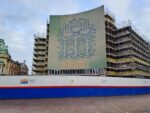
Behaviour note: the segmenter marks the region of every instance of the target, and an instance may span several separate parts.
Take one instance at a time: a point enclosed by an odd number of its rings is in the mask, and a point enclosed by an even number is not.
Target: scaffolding
[[[109,19],[105,19],[106,35],[106,44],[107,44],[106,48],[107,52],[107,76],[133,76],[133,77],[137,76],[141,76],[145,77],[149,76],[150,78],[150,45],[143,34],[132,24],[130,20],[125,21],[119,24],[114,24],[115,27],[111,27],[113,26],[109,24]],[[113,29],[116,27],[118,29]],[[108,18],[106,15],[105,18]],[[110,16],[111,16],[110,12],[109,15]],[[108,14],[108,12],[105,13]],[[113,15],[112,18],[114,18]]]
[[[46,54],[46,38],[44,38],[44,34],[40,35],[39,33],[36,35],[34,35],[35,39],[34,40],[34,50],[33,55],[32,74],[35,75],[43,75],[47,74],[45,73],[46,67],[45,69],[46,61],[46,56],[45,58]]]

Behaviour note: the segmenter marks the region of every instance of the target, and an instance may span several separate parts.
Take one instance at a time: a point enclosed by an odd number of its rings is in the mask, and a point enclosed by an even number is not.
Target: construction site
[[[117,76],[136,77],[148,77],[150,74],[150,43],[143,38],[145,37],[141,37],[139,32],[135,30],[135,29],[131,22],[129,21],[122,23],[121,27],[119,29],[115,24],[115,19],[110,15],[112,14],[108,13],[105,15],[106,19],[105,23],[106,27],[106,31],[107,59],[107,75],[110,76]]]
[[[107,68],[104,68],[104,74],[101,74],[103,75],[110,76],[119,77],[117,76],[126,77],[143,77],[148,78],[150,75],[150,44],[139,31],[135,29],[135,28],[131,23],[130,21],[124,22],[121,26],[117,26],[115,18],[111,12],[107,11],[105,11],[105,26],[106,50],[107,64]],[[61,74],[70,74],[95,75],[101,75],[97,70],[95,69],[89,69],[69,70],[51,70],[49,74],[48,63],[48,52],[49,46],[48,48],[49,43],[50,27],[49,28],[50,24],[51,23],[47,22],[47,28],[46,37],[38,35],[35,35],[34,52],[32,74],[37,75]]]

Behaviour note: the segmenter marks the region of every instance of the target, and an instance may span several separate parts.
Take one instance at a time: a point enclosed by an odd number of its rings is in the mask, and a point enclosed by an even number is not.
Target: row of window
[[[49,70],[48,73],[49,75],[54,74],[52,75],[57,74],[55,75],[60,74],[77,74],[90,75],[99,75],[104,74],[105,70],[104,72],[104,69],[80,69],[76,70]]]

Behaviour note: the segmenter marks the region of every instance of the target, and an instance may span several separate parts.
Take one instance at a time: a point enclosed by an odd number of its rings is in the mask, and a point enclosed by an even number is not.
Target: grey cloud
[[[90,9],[104,4],[106,6],[116,15],[117,21],[121,22],[125,20],[130,19],[138,26],[143,30],[145,34],[150,35],[149,31],[150,27],[149,23],[150,13],[149,14],[150,8],[149,9],[150,4],[149,0],[138,0],[100,0],[102,1],[96,0],[0,0],[0,38],[2,38],[6,40],[7,44],[9,47],[10,52],[13,58],[22,62],[25,58],[30,69],[31,69],[32,65],[33,47],[34,39],[33,35],[36,33],[40,32],[41,33],[46,32],[46,22],[49,16],[49,15],[62,14],[67,14],[76,13],[84,10],[88,10]],[[144,4],[140,6],[140,10],[139,8],[138,10],[139,4]],[[135,5],[133,7],[133,3],[134,1]]]
[[[78,3],[73,0],[67,0],[63,1],[57,0],[0,0],[0,38],[4,38],[6,42],[9,47],[9,50],[11,55],[13,59],[21,61],[26,60],[31,72],[32,63],[33,51],[34,38],[33,36],[34,34],[39,32],[41,33],[46,32],[46,22],[49,15],[57,13],[61,14],[77,12],[79,10]],[[63,7],[66,6],[65,8]]]

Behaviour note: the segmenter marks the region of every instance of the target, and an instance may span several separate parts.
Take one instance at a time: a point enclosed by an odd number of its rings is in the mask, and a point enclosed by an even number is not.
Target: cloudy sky
[[[144,34],[145,34],[148,40],[150,41],[150,31],[149,33],[150,27],[150,0],[0,0],[0,38],[4,39],[7,45],[8,45],[9,51],[12,57],[12,59],[22,62],[26,59],[26,61],[31,73],[32,66],[33,50],[34,39],[33,35],[39,32],[41,34],[46,32],[46,22],[49,16],[49,15],[53,15],[66,14],[76,13],[92,9],[99,6],[104,5],[108,9],[115,15],[117,22],[117,23],[121,23],[122,21],[131,20],[134,25]]]

